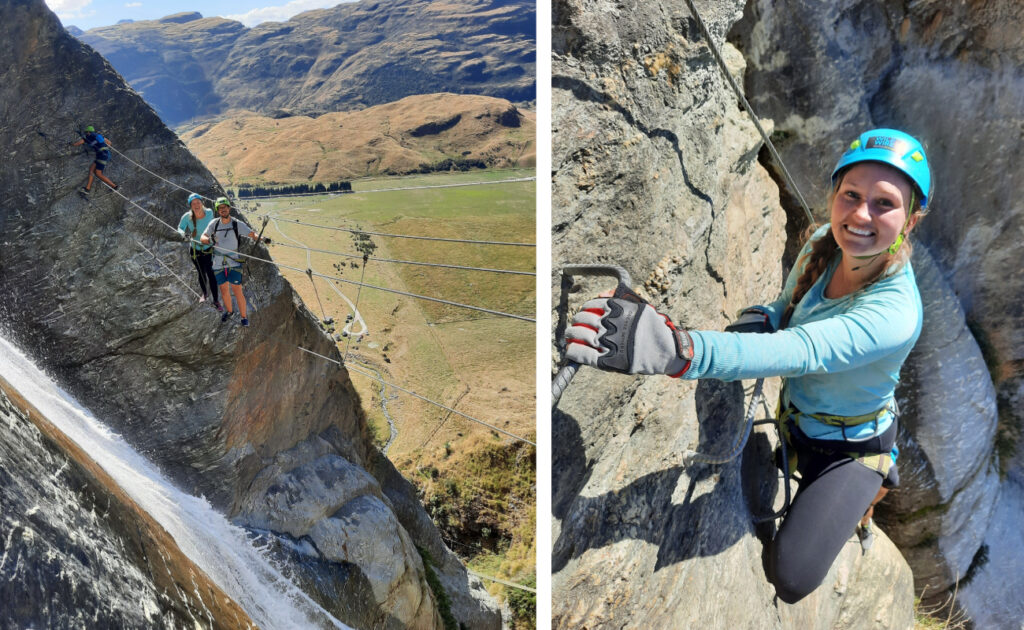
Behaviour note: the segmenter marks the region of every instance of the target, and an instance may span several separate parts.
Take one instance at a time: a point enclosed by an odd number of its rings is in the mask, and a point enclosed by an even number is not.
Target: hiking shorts
[[[102,152],[97,155],[94,163],[96,171],[103,171],[106,165],[110,158],[109,152]]]
[[[222,268],[215,271],[215,275],[218,286],[228,283],[236,285],[240,285],[242,281],[242,276],[240,267],[232,267],[230,268]]]

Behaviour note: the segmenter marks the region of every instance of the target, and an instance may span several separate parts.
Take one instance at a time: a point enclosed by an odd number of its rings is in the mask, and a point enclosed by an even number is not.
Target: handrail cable
[[[537,589],[514,583],[490,576],[485,575],[475,572],[467,567],[467,572],[476,577],[519,589],[534,593],[537,593]]]
[[[330,230],[347,232],[357,234],[364,234],[385,237],[403,238],[421,240],[423,240],[488,245],[519,246],[526,247],[536,247],[535,243],[506,242],[496,241],[487,241],[419,236],[387,233],[330,226],[319,225],[281,217],[274,217],[280,220],[307,226]]]
[[[412,391],[391,383],[376,375],[364,371],[355,363],[340,361],[326,356],[293,343],[284,340],[273,334],[268,332],[268,336],[286,345],[293,346],[297,349],[327,361],[356,372],[413,396],[426,402],[456,414],[471,421],[482,425],[520,441],[536,446],[536,442],[527,439],[440,403],[432,400]],[[187,284],[184,280],[172,272],[173,276],[187,288],[195,293],[194,289]],[[136,241],[141,247],[149,253],[166,269],[166,265],[161,261],[149,250]]]
[[[179,185],[171,181],[148,169],[144,166],[133,160],[123,153],[108,144],[107,147],[109,148],[119,155],[139,168],[167,183],[183,191],[190,193],[198,194]],[[214,201],[214,199],[203,195],[199,195],[201,198]]]
[[[446,268],[504,274],[536,276],[535,272],[474,267],[437,263],[380,258],[370,256],[369,260],[378,262],[402,264]],[[363,256],[356,254],[326,250],[277,242],[273,244],[283,247],[295,249],[303,249],[314,252],[349,258],[362,258]]]
[[[186,282],[172,270],[159,258],[139,241],[133,238],[132,240],[144,250],[166,270],[170,273],[188,289],[199,298],[203,297],[193,287]]]
[[[759,119],[729,71],[708,29],[696,8],[692,0],[685,1],[694,19],[697,23],[721,71],[737,97],[751,118],[762,139],[779,167],[786,182],[797,198],[811,225],[816,224],[813,215],[799,188],[786,167],[782,158],[762,126]]]
[[[308,269],[301,269],[241,252],[232,252],[233,256],[248,258],[276,266],[280,268],[293,270],[298,272],[323,278],[378,290],[435,302],[509,318],[536,323],[535,319],[519,315],[460,303],[444,299],[421,295],[395,289],[357,282],[338,277],[325,275]],[[177,229],[150,212],[126,196],[118,190],[107,186],[111,190],[128,202],[167,227],[177,233]],[[196,242],[194,238],[190,241]],[[215,246],[214,249],[221,249]]]
[[[437,402],[429,399],[417,393],[389,382],[371,373],[365,372],[354,363],[347,363],[346,367],[384,384],[392,387],[427,402],[456,414],[473,422],[480,424],[498,432],[518,440],[532,445],[536,447],[536,442],[530,440],[473,417],[469,415]]]

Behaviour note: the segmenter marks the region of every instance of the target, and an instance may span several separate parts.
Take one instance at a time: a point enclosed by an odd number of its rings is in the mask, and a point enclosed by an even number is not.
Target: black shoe
[[[221,320],[222,322],[226,322],[231,315],[233,314],[232,311],[226,311],[221,315]]]
[[[90,189],[83,186],[80,191],[82,194],[89,195],[91,191],[90,190]]]
[[[874,539],[875,538],[871,521],[870,519],[867,525],[858,525],[856,532],[862,548],[862,554],[866,554],[873,545]]]

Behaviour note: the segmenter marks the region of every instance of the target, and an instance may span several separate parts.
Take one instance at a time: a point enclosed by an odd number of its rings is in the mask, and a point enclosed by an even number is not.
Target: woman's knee
[[[821,581],[817,576],[817,571],[809,570],[805,563],[791,554],[786,553],[785,545],[774,544],[772,551],[772,573],[770,577],[778,598],[789,604],[795,604],[815,590]]]

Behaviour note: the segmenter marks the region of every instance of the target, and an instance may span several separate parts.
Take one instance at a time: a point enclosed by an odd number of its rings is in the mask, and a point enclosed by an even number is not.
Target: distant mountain
[[[246,110],[269,115],[302,115],[351,110],[395,101],[409,95],[445,92],[489,95],[520,103],[535,99],[535,3],[531,0],[366,0],[303,13],[284,23],[265,23],[251,29],[233,20],[203,17],[198,13],[181,13],[159,19],[91,29],[78,37],[101,53],[157,111],[166,123],[173,125],[234,110]]]
[[[245,115],[200,125],[180,135],[188,147],[227,187],[243,183],[268,184],[324,183],[372,175],[399,174],[464,165],[483,167],[533,166],[536,162],[536,113],[518,109],[506,100],[474,95],[434,94],[407,97],[399,101],[354,112],[326,114],[315,119],[303,116],[277,119],[255,115]]]

